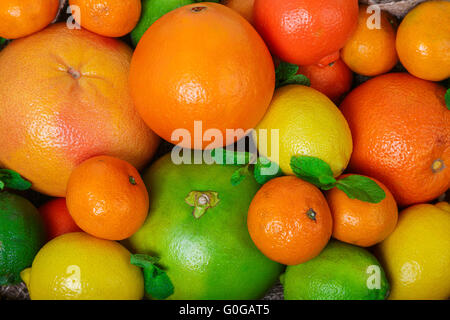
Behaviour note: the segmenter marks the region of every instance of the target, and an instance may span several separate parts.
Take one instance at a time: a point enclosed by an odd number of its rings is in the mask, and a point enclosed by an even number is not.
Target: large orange
[[[342,103],[341,109],[349,124],[353,137],[354,147],[350,165],[352,171],[376,178],[386,185],[393,194],[399,204],[404,205],[429,201],[444,193],[450,185],[450,111],[446,108],[444,99],[445,88],[435,83],[419,79],[405,73],[392,73],[376,77],[363,84],[351,92]]]
[[[328,64],[339,58],[339,51],[345,44],[356,28],[358,19],[358,0],[255,0],[254,9],[254,25],[268,44],[271,51],[283,60],[297,65]]]
[[[247,221],[248,229],[251,237],[256,246],[269,258],[277,262],[288,265],[296,265],[307,261],[317,256],[327,244],[332,234],[332,217],[326,199],[317,187],[294,176],[285,176],[268,181],[257,193],[250,204]]]
[[[71,174],[67,189],[67,206],[73,219],[82,230],[97,237],[109,240],[122,240],[131,236],[142,226],[147,216],[149,208],[149,198],[147,190],[137,170],[127,162],[113,157],[105,156],[99,156],[88,159],[77,167]]]
[[[0,37],[10,39],[14,39],[26,36],[41,30],[51,23],[56,17],[59,6],[59,0],[0,0]]]
[[[392,193],[380,182],[372,178],[384,191],[386,196],[380,203],[372,203],[366,202],[356,199],[351,199],[341,190],[337,188],[333,188],[326,193],[326,197],[333,217],[333,237],[341,241],[364,247],[370,247],[386,239],[394,230],[396,226],[398,218],[398,208]],[[347,174],[341,176],[340,179],[350,176]]]
[[[254,127],[262,118],[270,103],[274,91],[275,79],[274,65],[269,52],[263,41],[251,25],[240,15],[228,7],[213,3],[202,3],[184,6],[164,15],[149,28],[140,41],[133,56],[130,75],[131,93],[138,111],[149,126],[161,137],[175,144],[198,149],[223,146],[226,139],[217,139],[211,144],[199,134],[194,134],[194,121],[201,121],[203,134],[209,129],[217,129],[206,134],[226,136],[226,129],[243,129],[227,141],[233,142],[244,136],[244,131]],[[192,141],[177,138],[176,133],[184,135],[190,134]],[[175,129],[186,129],[174,133]]]
[[[350,91],[353,81],[353,73],[345,63],[340,58],[334,62],[328,65],[322,66],[315,65],[303,66],[299,66],[298,73],[307,76],[310,81],[311,87],[323,93],[335,103],[340,103],[346,93]]]
[[[238,12],[239,13],[251,23],[253,23],[253,12],[254,4],[255,0],[222,0],[221,3]]]
[[[398,54],[401,62],[408,71],[415,76],[427,80],[436,81],[440,81],[450,77],[450,2],[446,1],[427,1],[420,4],[407,14],[400,24],[397,35],[396,44]]]
[[[66,233],[77,232],[82,231],[76,224],[69,212],[67,207],[65,198],[58,198],[51,200],[39,208],[39,212],[45,224],[47,235],[47,239],[50,240],[59,236]]]
[[[351,70],[359,74],[367,76],[373,76],[388,72],[397,64],[398,58],[396,48],[396,28],[397,22],[395,18],[385,11],[380,12],[379,20],[375,19],[377,13],[371,11],[367,12],[368,6],[362,5],[359,10],[358,26],[355,32],[347,42],[341,52],[341,57]]]
[[[115,37],[120,37],[125,35],[132,31],[138,22],[141,15],[141,0],[69,0],[75,20],[84,28],[104,36]]]
[[[129,92],[128,81],[129,65],[132,53],[129,47],[116,40],[99,36],[86,30],[69,30],[64,23],[54,25],[31,36],[14,41],[0,52],[0,162],[6,167],[17,171],[32,183],[35,190],[54,196],[65,196],[67,182],[70,174],[76,165],[93,156],[102,154],[115,156],[128,161],[141,169],[151,158],[158,144],[158,136],[151,132],[136,112]]]

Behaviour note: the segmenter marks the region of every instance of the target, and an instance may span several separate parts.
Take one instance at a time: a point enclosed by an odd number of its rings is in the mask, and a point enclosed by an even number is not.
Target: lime
[[[203,1],[189,0],[142,0],[142,12],[141,17],[136,27],[131,33],[131,38],[135,47],[143,35],[152,24],[161,17],[167,13],[177,8],[187,5]],[[219,0],[212,0],[208,2],[219,2]]]
[[[40,218],[38,211],[29,201],[22,197],[8,192],[0,192],[0,285],[16,284],[21,282],[20,273],[23,269],[29,267],[38,251],[44,243],[45,239],[45,232],[43,223]]]
[[[435,205],[425,204],[414,205],[400,212],[397,226],[393,233],[377,247],[376,253],[385,268],[392,287],[389,299],[396,300],[426,300],[430,299],[441,300],[450,298],[450,232],[450,205],[446,202],[442,202]]]
[[[263,119],[258,125],[255,132],[255,137],[260,138],[257,142],[258,149],[261,153],[280,165],[281,170],[286,174],[293,175],[290,165],[291,157],[300,155],[305,156],[317,157],[329,164],[335,177],[339,176],[347,166],[351,156],[353,147],[352,138],[348,123],[336,105],[323,94],[312,88],[300,85],[287,85],[276,90],[270,106]],[[275,133],[279,134],[279,141],[271,136],[278,138]]]
[[[142,271],[130,263],[131,254],[127,249],[117,242],[99,239],[82,232],[63,234],[49,242],[39,251],[34,260],[32,267],[24,270],[21,275],[28,288],[32,300],[137,300],[142,299],[144,292],[144,281]]]
[[[305,263],[294,266],[288,266],[285,273],[281,278],[284,288],[285,300],[382,300],[387,297],[389,290],[389,286],[383,269],[375,257],[365,249],[355,246],[332,240],[322,252],[319,256]]]
[[[233,186],[230,181],[231,177],[236,170],[235,166],[196,164],[188,164],[174,165],[169,153],[154,163],[143,177],[150,194],[150,208],[149,215],[143,227],[129,239],[129,244],[135,251],[160,258],[159,266],[166,271],[174,286],[174,293],[168,299],[254,299],[261,298],[267,290],[271,288],[282,271],[283,266],[266,258],[254,245],[249,235],[246,222],[249,205],[259,186],[254,179],[246,178],[238,186]]]

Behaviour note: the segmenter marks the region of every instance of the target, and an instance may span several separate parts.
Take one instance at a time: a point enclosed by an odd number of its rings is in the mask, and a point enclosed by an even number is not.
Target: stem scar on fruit
[[[197,13],[195,12],[200,12],[207,9],[207,7],[202,6],[199,6],[191,8],[191,12]]]
[[[66,71],[76,80],[79,79],[81,77],[81,73],[78,71],[71,67]]]
[[[439,159],[436,159],[432,164],[431,168],[433,172],[433,173],[437,173],[441,171],[445,168],[445,164],[444,164],[443,160]]]
[[[136,185],[137,184],[135,178],[133,176],[129,176],[129,181],[132,185]]]
[[[194,207],[193,216],[197,219],[201,218],[205,214],[208,209],[216,206],[220,200],[217,192],[211,191],[191,191],[184,200],[189,206]]]
[[[316,215],[317,217],[317,213],[311,208],[306,212],[306,214],[308,217],[310,219],[316,222],[317,222]]]

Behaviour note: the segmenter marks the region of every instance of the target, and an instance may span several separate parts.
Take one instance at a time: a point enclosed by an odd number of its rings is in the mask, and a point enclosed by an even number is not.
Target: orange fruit
[[[397,64],[398,58],[396,48],[396,21],[394,17],[387,12],[381,11],[379,29],[370,18],[375,14],[372,12],[368,13],[366,5],[361,5],[359,11],[358,26],[355,32],[347,42],[341,52],[341,57],[351,70],[361,75],[370,76],[380,75],[389,71]]]
[[[366,202],[356,199],[351,199],[342,191],[337,188],[333,188],[326,193],[326,197],[330,208],[333,219],[333,237],[341,241],[364,247],[372,246],[386,239],[394,230],[396,226],[398,218],[398,207],[392,194],[385,185],[375,179],[371,178],[383,189],[386,195],[385,199],[378,203],[372,203]],[[340,179],[350,175],[347,174],[340,177]]]
[[[67,181],[73,168],[88,158],[101,154],[120,157],[141,169],[152,157],[157,148],[159,139],[149,130],[136,111],[129,92],[128,81],[129,66],[132,53],[130,48],[117,40],[99,36],[86,30],[68,29],[64,23],[53,25],[31,36],[13,41],[0,52],[0,115],[0,162],[6,167],[18,172],[32,183],[35,190],[52,196],[65,197]]]
[[[427,1],[420,4],[408,13],[402,21],[397,32],[396,47],[401,62],[408,72],[415,76],[426,80],[435,81],[440,81],[450,77],[450,2],[446,1]]]
[[[275,73],[272,58],[262,39],[250,24],[240,15],[226,6],[213,3],[203,3],[184,6],[168,13],[154,23],[142,37],[133,55],[130,75],[131,93],[137,109],[146,123],[160,136],[168,141],[185,147],[199,149],[222,147],[228,139],[229,144],[243,137],[248,129],[253,128],[261,120],[269,105],[274,91],[275,81]],[[206,134],[207,130],[214,135],[210,142],[200,134],[194,134],[195,121],[201,121],[202,131]],[[241,131],[231,135],[226,139],[228,129]],[[183,139],[177,137],[176,129],[182,129]]]
[[[56,17],[59,6],[59,0],[2,0],[0,3],[0,37],[8,39],[14,39],[27,36],[43,29],[51,23]]]
[[[353,73],[341,59],[339,59],[334,62],[323,67],[315,65],[303,66],[299,66],[299,69],[298,73],[306,76],[310,79],[311,87],[319,91],[324,94],[334,102],[339,103],[345,94],[350,91],[353,80]]]
[[[69,0],[73,15],[78,24],[91,31],[104,36],[113,37],[121,37],[131,32],[137,24],[141,15],[141,0]]]
[[[356,28],[358,19],[358,0],[285,0],[281,1],[265,0],[255,0],[254,7],[254,25],[265,40],[273,54],[290,63],[300,65],[306,65],[319,64],[323,66],[337,60],[339,56],[339,51],[345,44]]]
[[[239,13],[246,19],[251,23],[253,23],[253,9],[255,0],[224,0],[220,2],[224,5],[225,5]]]
[[[86,160],[75,169],[70,177],[67,190],[67,205],[71,215],[79,227],[84,231],[99,238],[110,240],[122,240],[131,236],[141,227],[147,217],[149,206],[149,199],[147,190],[138,172],[131,164],[117,158],[106,156],[99,156]]]
[[[51,200],[39,208],[39,212],[44,222],[46,228],[47,236],[47,240],[50,240],[59,236],[66,233],[77,232],[82,231],[76,224],[70,214],[67,207],[65,198],[59,198]]]
[[[354,147],[349,167],[354,172],[373,177],[384,183],[393,194],[398,204],[402,206],[429,201],[444,193],[450,187],[450,111],[446,107],[444,97],[446,89],[435,83],[419,79],[405,73],[390,73],[371,79],[351,92],[342,103],[341,110],[346,118],[352,132]]]
[[[326,199],[317,187],[294,176],[285,176],[271,180],[262,186],[253,199],[249,208],[247,222],[250,235],[254,243],[262,253],[272,260],[287,265],[296,265],[307,261],[317,256],[327,244],[332,234],[332,217]]]

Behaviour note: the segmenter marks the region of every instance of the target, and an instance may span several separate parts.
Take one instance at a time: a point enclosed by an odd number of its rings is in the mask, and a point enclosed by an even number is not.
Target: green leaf
[[[310,80],[306,76],[301,74],[297,74],[300,66],[281,61],[276,70],[276,88],[286,85],[291,84],[297,84],[301,85],[310,86]]]
[[[367,202],[372,203],[378,203],[385,199],[386,195],[383,189],[374,181],[369,178],[363,176],[357,175],[351,175],[337,181],[336,187],[346,193],[350,199],[356,199]]]
[[[240,168],[234,172],[232,176],[231,177],[231,183],[233,186],[237,186],[238,185],[249,175],[248,166],[243,166],[245,167]]]
[[[215,163],[223,165],[245,165],[250,163],[252,158],[250,153],[248,152],[238,152],[233,150],[229,150],[221,148],[218,148],[211,151],[211,156]]]
[[[26,190],[30,188],[32,184],[28,181],[24,179],[16,172],[12,170],[6,169],[0,169],[0,180],[4,186],[2,187],[6,187],[10,189],[21,190]]]
[[[4,189],[5,185],[2,180],[1,182],[0,180],[0,191],[2,191]]]
[[[448,89],[447,90],[445,95],[445,99],[446,105],[448,110],[450,110],[450,88]]]
[[[265,157],[259,157],[255,165],[254,170],[254,176],[256,181],[260,184],[264,184],[272,179],[283,175],[283,173],[280,168],[279,165],[274,162],[272,162],[268,159]],[[267,169],[273,167],[271,166],[276,166],[278,171],[274,174],[263,174],[263,169],[265,168]]]
[[[290,163],[291,168],[296,176],[306,181],[311,183],[324,190],[328,190],[334,187],[336,183],[336,179],[334,179],[333,173],[329,165],[324,161],[320,159],[315,157],[305,156],[292,156]]]
[[[159,259],[155,257],[153,257],[143,254],[136,254],[131,256],[130,263],[139,267],[143,268],[144,282],[145,290],[147,294],[154,298],[159,299],[165,299],[174,293],[174,287],[171,281],[166,272],[156,265]]]

